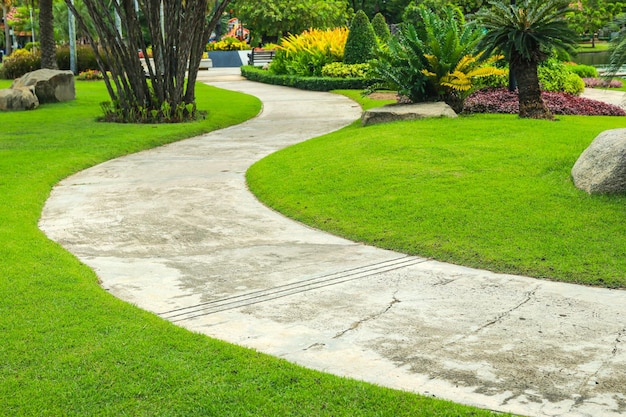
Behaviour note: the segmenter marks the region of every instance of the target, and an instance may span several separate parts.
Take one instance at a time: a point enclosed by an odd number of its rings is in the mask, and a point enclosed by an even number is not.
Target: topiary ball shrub
[[[579,97],[566,93],[542,92],[542,99],[546,105],[553,114],[568,115],[587,115],[626,116],[626,112],[619,107],[602,102],[585,98]],[[487,88],[473,93],[465,100],[464,113],[498,113],[517,114],[519,111],[518,100],[518,96],[516,92],[509,92],[508,89],[498,88]]]
[[[388,25],[385,18],[381,13],[377,13],[374,17],[371,22],[372,27],[376,36],[380,42],[386,43],[389,38],[391,37],[391,33]]]
[[[343,62],[346,64],[354,64],[365,63],[372,59],[374,48],[377,46],[376,35],[366,14],[360,9],[355,15],[351,23],[344,51]]]

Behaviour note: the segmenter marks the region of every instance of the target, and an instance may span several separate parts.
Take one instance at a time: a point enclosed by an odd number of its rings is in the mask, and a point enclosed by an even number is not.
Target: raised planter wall
[[[214,67],[240,67],[243,65],[247,65],[248,59],[247,55],[252,51],[248,50],[244,50],[242,51],[212,51],[208,52],[209,57],[212,61]]]

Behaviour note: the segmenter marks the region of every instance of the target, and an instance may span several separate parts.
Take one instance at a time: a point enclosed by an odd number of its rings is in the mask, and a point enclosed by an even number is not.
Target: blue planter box
[[[207,53],[212,62],[212,66],[216,68],[223,67],[239,67],[243,65],[247,65],[247,54],[252,51],[211,51]]]

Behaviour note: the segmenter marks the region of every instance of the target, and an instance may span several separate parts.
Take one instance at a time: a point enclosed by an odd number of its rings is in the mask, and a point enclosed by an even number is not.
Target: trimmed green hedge
[[[252,81],[256,81],[268,84],[293,87],[305,90],[318,91],[327,91],[339,89],[366,89],[372,82],[371,80],[362,78],[342,78],[320,77],[302,77],[291,75],[278,75],[254,66],[241,66],[241,75]]]

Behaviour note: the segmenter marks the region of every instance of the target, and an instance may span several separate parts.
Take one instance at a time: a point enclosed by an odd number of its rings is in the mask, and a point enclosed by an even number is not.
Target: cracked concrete
[[[232,73],[213,69],[205,75],[216,85],[257,95],[265,102],[262,114],[255,119],[235,127],[105,163],[66,179],[56,186],[42,213],[40,228],[96,271],[106,291],[189,329],[324,371],[491,409],[538,416],[617,416],[626,414],[626,292],[556,283],[466,268],[365,246],[307,228],[263,207],[246,189],[244,174],[249,165],[273,151],[344,126],[359,117],[360,110],[347,99],[332,94],[307,92],[243,81]]]

